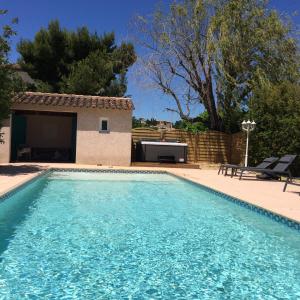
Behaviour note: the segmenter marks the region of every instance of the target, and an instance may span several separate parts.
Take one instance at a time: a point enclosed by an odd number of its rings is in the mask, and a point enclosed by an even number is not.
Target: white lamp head
[[[246,131],[247,129],[247,122],[244,120],[243,119],[242,126],[242,130]]]
[[[250,130],[253,131],[255,127],[256,124],[253,120],[250,125]]]

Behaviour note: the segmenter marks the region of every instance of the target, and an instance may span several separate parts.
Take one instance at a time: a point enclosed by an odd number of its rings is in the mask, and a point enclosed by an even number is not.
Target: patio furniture
[[[244,168],[246,168],[238,165],[230,164],[221,164],[219,169],[218,174],[219,175],[222,170],[222,174],[225,172],[224,176],[226,176],[228,172],[228,169],[231,169],[231,177],[232,177],[237,174],[237,170]],[[255,167],[251,167],[253,168],[256,168],[265,169],[269,168],[279,159],[276,157],[271,157],[264,159],[262,162]],[[250,166],[249,168],[251,168]]]
[[[25,145],[20,145],[19,149],[17,151],[17,161],[24,160],[24,159],[30,161],[31,159],[31,147],[29,147]]]
[[[295,185],[300,185],[299,181],[298,183],[294,182],[294,179],[296,179],[300,180],[300,177],[294,178],[296,177],[287,177],[285,183],[283,191],[285,192],[288,184]]]
[[[287,181],[291,181],[292,179],[292,175],[290,169],[290,167],[294,161],[296,159],[297,155],[286,155],[279,159],[279,160],[273,169],[260,168],[254,167],[243,167],[235,168],[240,170],[240,174],[239,178],[241,181],[244,172],[247,171],[251,171],[268,175],[271,177],[273,176],[277,176],[281,179],[282,175],[287,177]],[[285,183],[284,190],[285,191],[287,183]]]
[[[68,162],[70,159],[71,148],[48,147],[42,147],[44,148],[39,147],[36,147],[32,148],[32,161],[45,162]]]

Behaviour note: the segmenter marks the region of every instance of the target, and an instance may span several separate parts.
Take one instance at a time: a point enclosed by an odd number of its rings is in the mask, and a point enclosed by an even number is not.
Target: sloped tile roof
[[[37,105],[58,106],[80,108],[94,108],[107,109],[130,110],[135,109],[131,98],[119,97],[92,96],[84,95],[62,94],[52,93],[28,92],[24,92],[16,95],[11,101],[15,104],[24,104]]]

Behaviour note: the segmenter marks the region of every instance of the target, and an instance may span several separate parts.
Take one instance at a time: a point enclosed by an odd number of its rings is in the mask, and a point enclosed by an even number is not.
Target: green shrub
[[[298,159],[294,166],[294,174],[300,176],[300,89],[300,85],[296,83],[284,82],[275,86],[268,85],[255,91],[250,107],[250,116],[257,124],[255,131],[251,134],[250,149],[250,158],[252,163],[256,163],[269,156],[276,156],[280,157],[286,154],[298,154]]]

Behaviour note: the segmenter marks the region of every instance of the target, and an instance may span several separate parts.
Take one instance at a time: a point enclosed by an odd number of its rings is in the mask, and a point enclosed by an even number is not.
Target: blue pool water
[[[9,198],[0,203],[0,299],[187,299],[300,299],[300,232],[226,200],[195,185],[166,174],[120,174],[65,172],[53,172],[29,185]]]

